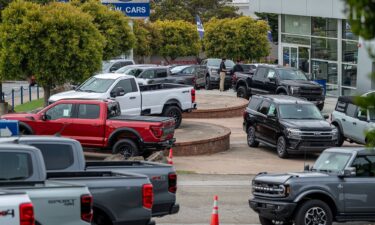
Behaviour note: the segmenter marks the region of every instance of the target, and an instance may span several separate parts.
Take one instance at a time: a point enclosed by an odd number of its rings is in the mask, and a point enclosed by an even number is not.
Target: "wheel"
[[[336,144],[337,147],[341,147],[343,145],[344,141],[344,137],[340,128],[340,127],[335,124],[334,125],[338,131],[338,135],[336,136],[338,136]]]
[[[22,135],[32,135],[33,133],[30,129],[24,126],[20,125],[19,128],[19,134]]]
[[[250,126],[247,131],[247,142],[249,147],[257,147],[259,146],[259,142],[255,140],[255,128],[254,126]]]
[[[243,98],[245,99],[249,99],[249,97],[247,93],[246,88],[244,86],[240,86],[237,90],[237,97]]]
[[[96,212],[94,209],[94,213],[93,218],[91,224],[92,225],[112,225],[112,221],[108,218],[109,217],[103,214],[104,213]]]
[[[119,154],[123,155],[125,159],[127,159],[131,157],[139,156],[139,152],[138,147],[135,143],[135,142],[129,139],[124,139],[117,141],[115,145],[113,147],[113,154]]]
[[[287,93],[283,91],[282,91],[277,94],[279,95],[287,95]]]
[[[175,129],[179,128],[180,124],[181,126],[182,118],[182,112],[180,108],[176,106],[168,106],[164,111],[163,116],[169,117],[173,117],[175,121]]]
[[[317,105],[318,109],[321,111],[322,111],[324,107],[324,103]]]
[[[295,224],[298,225],[332,225],[332,222],[333,218],[331,210],[328,205],[324,202],[320,200],[309,200],[302,204],[295,216]]]
[[[294,223],[290,222],[280,221],[276,221],[265,218],[261,216],[259,216],[259,220],[261,224],[262,225],[291,225]]]
[[[286,140],[284,136],[280,136],[277,141],[277,153],[280,158],[287,158],[288,156]]]
[[[207,76],[205,80],[205,89],[207,90],[211,90],[212,88],[212,84],[211,84],[209,76]]]

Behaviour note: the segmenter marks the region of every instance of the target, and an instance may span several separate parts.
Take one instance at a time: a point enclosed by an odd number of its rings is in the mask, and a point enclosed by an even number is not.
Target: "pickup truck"
[[[217,58],[210,58],[203,60],[201,63],[201,68],[203,69],[205,76],[204,75],[205,88],[206,90],[210,90],[214,88],[214,87],[218,87],[220,82],[220,76],[219,72],[220,64],[222,60]],[[226,89],[230,88],[232,84],[231,77],[231,69],[234,67],[235,63],[231,60],[226,60],[225,62],[226,68],[227,70],[224,84],[224,88]],[[200,80],[200,79],[196,80],[199,84]]]
[[[30,225],[35,224],[34,210],[30,199],[26,193],[18,192],[0,191],[0,225]]]
[[[37,113],[33,114],[8,114],[1,117],[3,119],[7,119],[18,120],[20,133],[29,135],[33,134],[38,135],[54,135],[56,134],[78,140],[85,147],[108,149],[112,149],[113,154],[123,154],[125,158],[141,155],[147,155],[156,150],[162,150],[171,146],[174,141],[174,122],[173,118],[161,117],[131,116],[121,116],[119,103],[111,100],[87,100],[72,99],[58,101],[48,106]]]
[[[317,160],[312,168],[306,166],[304,172],[280,174],[274,174],[260,173],[252,180],[252,190],[254,197],[249,200],[250,207],[259,214],[259,218],[262,225],[281,224],[312,225],[332,225],[332,222],[344,222],[367,221],[371,222],[375,220],[375,183],[374,179],[375,173],[375,150],[363,147],[361,148],[333,148],[325,150]]]
[[[41,136],[24,136],[22,137],[13,137],[0,139],[0,144],[17,142],[23,144],[31,145],[40,149],[45,160],[47,172],[62,172],[85,171],[109,171],[117,173],[134,174],[140,174],[148,176],[153,186],[154,194],[154,200],[152,208],[152,216],[156,216],[159,217],[171,214],[176,214],[179,210],[179,206],[176,202],[177,180],[177,176],[175,170],[171,165],[156,163],[136,161],[108,162],[98,162],[92,161],[86,163],[84,157],[82,148],[79,142],[72,139],[59,137]],[[131,184],[132,180],[128,180],[126,184],[130,186],[136,186]],[[123,196],[135,195],[130,191]],[[133,183],[137,182],[136,181],[135,177]],[[94,192],[94,200],[96,200]],[[113,209],[116,211],[119,209]]]
[[[237,96],[247,99],[252,95],[257,94],[269,94],[288,95],[305,99],[314,103],[321,111],[324,107],[324,103],[325,99],[323,87],[314,81],[309,81],[303,72],[293,68],[270,65],[259,65],[254,75],[236,73],[236,81],[235,89],[237,92]]]
[[[171,117],[175,118],[175,126],[177,129],[180,125],[182,120],[182,112],[190,112],[197,107],[195,96],[195,89],[190,86],[175,84],[156,84],[139,86],[134,76],[119,74],[100,74],[90,78],[74,90],[52,95],[49,99],[50,104],[62,99],[75,99],[79,98],[90,99],[106,99],[113,98],[120,103],[122,115],[151,115]]]
[[[7,191],[23,192],[27,194],[33,203],[36,224],[41,225],[90,225],[92,217],[92,197],[87,187],[80,185],[76,185],[46,180],[46,171],[43,158],[41,152],[34,147],[30,146],[15,144],[0,144],[0,189]],[[31,219],[30,206],[25,205],[25,222],[20,224],[32,224]]]

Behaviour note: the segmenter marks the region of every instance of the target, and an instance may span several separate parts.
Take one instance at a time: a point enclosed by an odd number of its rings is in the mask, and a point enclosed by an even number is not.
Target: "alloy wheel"
[[[305,225],[326,225],[327,223],[327,217],[326,213],[322,208],[318,207],[313,207],[308,210],[305,215]]]

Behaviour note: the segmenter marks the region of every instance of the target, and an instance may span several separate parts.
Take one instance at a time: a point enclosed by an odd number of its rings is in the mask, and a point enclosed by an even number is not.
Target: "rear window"
[[[73,165],[74,161],[73,149],[71,145],[65,144],[33,144],[31,145],[41,150],[41,152],[44,158],[45,164],[47,170],[61,170],[66,169]]]
[[[353,104],[352,104],[348,104],[346,114],[349,116],[354,118],[355,116],[356,118],[357,106]]]
[[[262,99],[258,98],[251,98],[248,106],[251,110],[257,111],[257,110],[259,106],[262,101]]]
[[[100,106],[95,104],[81,104],[79,105],[78,114],[78,118],[83,119],[98,119],[100,115]]]
[[[346,112],[347,103],[338,101],[335,109],[336,111],[344,113]]]
[[[30,155],[26,153],[25,153],[3,152],[1,153],[0,154],[0,180],[23,180],[28,178],[32,176],[33,172],[32,168],[32,164]]]

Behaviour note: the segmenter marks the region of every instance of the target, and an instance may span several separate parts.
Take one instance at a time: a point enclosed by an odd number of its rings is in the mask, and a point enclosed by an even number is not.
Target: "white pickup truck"
[[[49,104],[62,99],[104,99],[113,98],[120,103],[120,106],[122,115],[154,115],[172,117],[175,119],[176,129],[180,126],[182,119],[182,112],[190,112],[197,107],[195,100],[195,89],[191,86],[176,84],[161,84],[141,85],[140,87],[133,76],[118,74],[100,74],[90,78],[74,90],[60,93],[53,95],[49,98]]]
[[[27,194],[19,192],[0,191],[0,225],[11,225],[34,224],[35,222],[33,206],[30,199]]]

